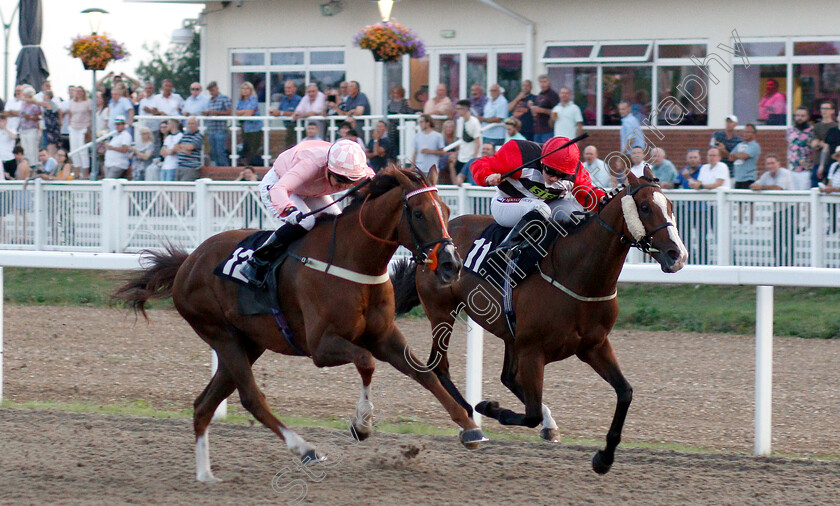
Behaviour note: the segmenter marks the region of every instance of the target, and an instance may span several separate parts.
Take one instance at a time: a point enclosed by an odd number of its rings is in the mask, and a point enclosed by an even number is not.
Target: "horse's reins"
[[[628,226],[634,236],[633,239],[629,239],[623,234],[612,227],[608,224],[599,216],[606,204],[602,204],[596,214],[597,219],[599,224],[607,230],[618,236],[621,243],[636,248],[645,253],[650,254],[658,250],[652,249],[650,241],[655,233],[669,226],[674,226],[669,220],[664,223],[643,234],[635,234],[633,231],[634,227]],[[626,194],[622,199],[629,197],[631,200],[635,194],[640,190],[647,187],[661,188],[656,178],[652,179],[643,176],[640,178],[648,182],[641,185],[627,189]],[[625,210],[625,223],[627,222],[626,209]],[[635,219],[640,221],[636,212]]]
[[[438,192],[437,186],[428,186],[403,194],[403,208],[397,228],[405,215],[416,251],[411,253],[415,262],[428,264],[433,271],[438,269],[438,259],[437,255],[442,245],[453,244],[448,232],[440,207],[432,197],[432,202],[435,208],[443,233],[440,239],[421,244],[419,237],[412,220],[408,201],[414,196],[429,192]],[[372,239],[393,246],[397,246],[399,242],[377,237],[366,228],[363,222],[363,211],[370,195],[368,195],[363,202],[359,212],[359,224],[364,233]]]

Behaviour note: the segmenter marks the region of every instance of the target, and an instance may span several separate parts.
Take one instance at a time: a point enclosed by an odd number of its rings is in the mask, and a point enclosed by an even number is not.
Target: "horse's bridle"
[[[655,233],[669,226],[675,226],[669,220],[651,230],[646,232],[643,236],[637,239],[633,238],[628,238],[620,232],[616,230],[608,224],[600,217],[600,213],[606,205],[606,203],[601,203],[596,216],[599,224],[609,231],[618,236],[621,243],[634,247],[648,254],[652,254],[651,245],[650,241]],[[651,179],[643,176],[638,179],[644,179],[646,183],[627,189],[626,195],[632,197],[640,190],[647,187],[651,187],[661,189],[657,178]],[[621,191],[619,190],[615,195]]]
[[[408,202],[414,196],[429,192],[438,192],[437,187],[427,186],[403,194],[403,210],[396,228],[398,230],[403,218],[406,217],[411,237],[415,247],[416,251],[412,251],[412,257],[416,263],[428,264],[434,272],[438,267],[438,253],[441,246],[453,244],[439,205],[432,198],[444,235],[439,239],[428,242],[422,244],[413,222]],[[364,225],[362,217],[364,206],[369,198],[369,194],[363,202],[359,214],[359,222],[362,229],[367,235],[373,239],[386,244],[397,246],[399,242],[377,237],[369,231]]]

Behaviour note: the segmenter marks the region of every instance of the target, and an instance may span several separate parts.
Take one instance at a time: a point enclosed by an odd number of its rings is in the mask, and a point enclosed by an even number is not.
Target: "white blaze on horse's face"
[[[676,225],[676,220],[674,214],[668,210],[668,201],[664,194],[656,191],[653,195],[654,202],[659,206],[662,211],[663,215],[671,226],[667,227],[670,239],[676,244],[679,250],[679,258],[673,267],[675,271],[681,269],[686,263],[688,256],[687,249],[680,237]]]

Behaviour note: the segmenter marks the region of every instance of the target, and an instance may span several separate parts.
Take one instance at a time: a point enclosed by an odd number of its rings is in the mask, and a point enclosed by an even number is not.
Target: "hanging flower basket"
[[[90,70],[104,70],[110,61],[125,59],[129,54],[126,50],[123,44],[107,37],[107,35],[87,35],[85,36],[79,36],[73,39],[68,49],[71,56],[77,58],[81,59],[85,69]]]
[[[354,36],[354,45],[371,51],[375,61],[395,62],[405,54],[410,54],[414,58],[422,58],[425,54],[425,46],[414,31],[409,29],[398,23],[388,21],[366,26]]]

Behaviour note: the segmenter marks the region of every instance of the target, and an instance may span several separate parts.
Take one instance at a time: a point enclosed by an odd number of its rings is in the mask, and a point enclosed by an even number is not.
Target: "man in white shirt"
[[[414,154],[412,158],[412,165],[420,170],[428,177],[430,168],[437,164],[440,157],[447,153],[443,149],[445,145],[443,136],[432,128],[432,119],[430,115],[422,114],[418,121],[420,131],[415,135],[414,142]],[[437,179],[436,177],[430,183],[436,186]]]
[[[150,81],[146,81],[143,86],[143,90],[144,98],[141,99],[138,106],[138,115],[148,116],[157,114],[155,104],[156,97],[154,85]],[[150,129],[157,140],[159,140],[159,130],[160,120],[143,120],[141,126],[144,126]]]
[[[202,94],[202,88],[199,82],[193,82],[190,86],[190,95],[183,103],[181,107],[181,113],[185,116],[193,116],[202,115],[203,112],[209,109],[209,97]]]
[[[68,96],[67,100],[61,100],[58,105],[59,107],[59,113],[61,124],[60,134],[61,138],[62,146],[60,146],[69,151],[69,121],[70,117],[69,112],[69,106],[75,95],[75,86],[71,85],[68,88]]]
[[[486,129],[483,132],[483,142],[492,144],[497,147],[502,145],[505,141],[505,129],[502,123],[508,115],[508,101],[502,94],[502,89],[499,84],[495,83],[489,87],[489,98],[484,105],[482,114],[478,119]]]
[[[124,176],[129,166],[130,160],[129,152],[131,151],[132,141],[131,136],[126,129],[126,118],[122,116],[115,117],[115,128],[117,132],[108,142],[105,147],[106,150],[104,159],[105,173],[106,178],[116,179]]]
[[[554,136],[560,136],[572,139],[582,134],[583,118],[580,108],[571,101],[572,94],[570,88],[564,87],[559,90],[560,102],[552,109],[549,123],[554,129]]]
[[[714,189],[720,187],[731,188],[728,166],[722,162],[720,152],[718,148],[710,148],[707,152],[707,159],[708,163],[701,166],[700,170],[696,179],[693,178],[689,180],[689,186],[693,189]]]
[[[593,145],[585,147],[583,154],[583,166],[589,173],[593,182],[598,186],[602,188],[611,188],[615,186],[617,182],[610,174],[602,160],[598,158],[598,149]]]
[[[20,118],[20,114],[25,104],[23,97],[23,85],[16,85],[14,92],[14,96],[7,101],[4,109],[8,119],[8,123],[7,125],[8,129],[17,134],[19,130]]]
[[[153,114],[167,116],[176,116],[180,115],[180,111],[184,101],[180,95],[173,92],[173,84],[171,80],[165,79],[162,83],[161,94],[155,95],[154,99]]]
[[[455,170],[459,174],[464,165],[472,159],[479,156],[480,147],[482,143],[481,136],[481,125],[478,119],[471,114],[469,100],[464,99],[459,101],[456,105],[455,110],[458,117],[456,124],[456,136],[462,141],[458,147]]]
[[[630,156],[632,164],[630,171],[632,173],[638,178],[644,176],[644,149],[638,146],[633,148]]]
[[[777,155],[773,154],[768,154],[765,158],[765,168],[766,170],[758,180],[750,185],[750,189],[755,191],[768,190],[793,190],[794,188],[790,170],[781,166]]]
[[[2,162],[4,167],[4,172],[8,172],[12,178],[14,176],[13,172],[15,167],[13,163],[6,163],[14,160],[13,150],[15,146],[15,141],[17,138],[17,134],[8,128],[8,121],[4,113],[0,113],[0,162]],[[1,173],[0,175],[0,179],[5,179]]]

